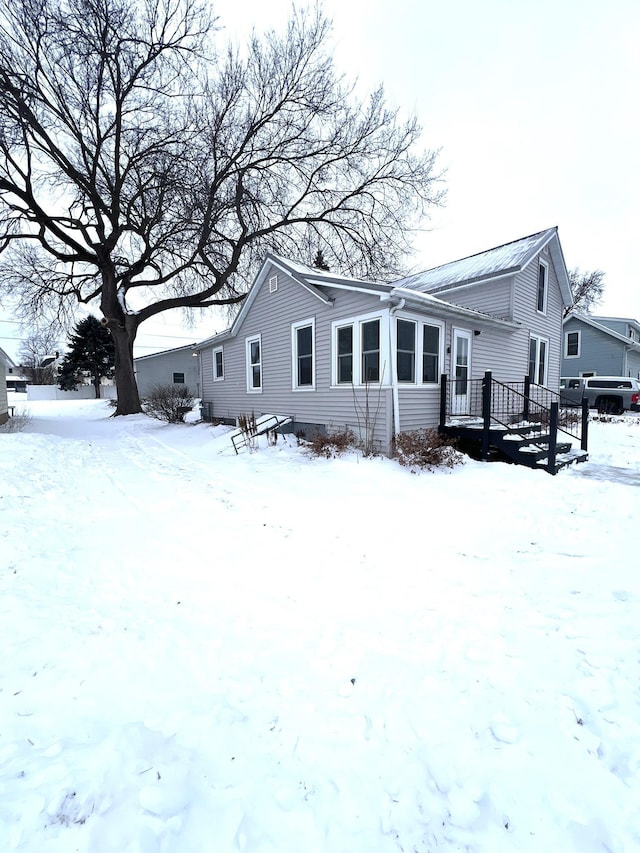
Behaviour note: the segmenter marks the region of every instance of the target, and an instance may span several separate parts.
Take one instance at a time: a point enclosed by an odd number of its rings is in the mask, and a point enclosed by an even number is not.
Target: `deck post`
[[[486,371],[482,383],[482,413],[483,423],[482,446],[482,460],[487,462],[489,458],[490,442],[491,410],[492,390],[492,375],[491,371]]]
[[[581,449],[586,452],[588,449],[588,423],[589,407],[587,398],[583,396],[581,403],[582,408],[581,417]]]
[[[524,405],[522,418],[524,422],[529,421],[530,413],[530,402],[531,380],[528,374],[524,379]]]
[[[447,405],[446,407],[447,395],[447,375],[442,373],[440,383],[440,411],[439,430],[443,431],[446,424],[447,412],[446,413]]]
[[[548,472],[554,475],[557,473],[556,466],[557,437],[558,419],[558,411],[559,405],[557,401],[550,402],[549,442],[548,453],[548,463],[547,468]]]

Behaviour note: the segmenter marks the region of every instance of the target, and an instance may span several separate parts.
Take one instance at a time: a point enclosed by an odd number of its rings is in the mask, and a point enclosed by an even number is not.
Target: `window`
[[[373,320],[361,323],[362,361],[362,365],[361,376],[364,383],[373,382],[378,382],[380,377],[380,319]]]
[[[246,339],[247,386],[248,391],[258,392],[262,390],[262,369],[261,360],[262,356],[261,349],[261,336],[259,335],[254,337]]]
[[[537,297],[537,311],[541,313],[546,313],[547,309],[548,279],[548,267],[546,263],[541,260],[539,264]]]
[[[397,318],[397,376],[398,382],[404,382],[415,383],[416,346],[416,330],[417,324],[413,321],[406,320]]]
[[[313,320],[308,320],[292,326],[292,345],[293,363],[292,367],[293,383],[293,388],[299,388],[314,389],[315,385],[314,354],[314,340],[315,324]]]
[[[529,377],[533,383],[543,386],[547,384],[547,371],[548,367],[547,362],[548,340],[535,336],[531,336],[530,340],[529,359]]]
[[[173,372],[173,384],[185,384],[185,376],[184,372]]]
[[[337,328],[337,383],[351,383],[353,380],[353,326],[350,325]]]
[[[565,333],[565,358],[571,358],[578,357],[580,354],[580,331],[575,331]]]
[[[422,383],[438,383],[440,372],[440,327],[431,325],[423,324],[423,331],[422,372]]]
[[[223,348],[213,350],[213,377],[214,381],[221,381],[224,377]]]

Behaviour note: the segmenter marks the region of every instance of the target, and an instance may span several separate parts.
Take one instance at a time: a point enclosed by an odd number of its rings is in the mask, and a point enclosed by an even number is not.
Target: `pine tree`
[[[313,263],[313,266],[318,269],[326,271],[330,271],[330,268],[325,260],[321,249],[318,249],[316,256]]]
[[[115,371],[115,348],[111,334],[106,326],[101,324],[94,316],[90,315],[77,324],[74,331],[69,337],[69,351],[65,356],[59,371],[59,387],[63,390],[75,390],[82,379],[82,374],[90,374],[96,398],[100,397],[101,378],[113,378]]]

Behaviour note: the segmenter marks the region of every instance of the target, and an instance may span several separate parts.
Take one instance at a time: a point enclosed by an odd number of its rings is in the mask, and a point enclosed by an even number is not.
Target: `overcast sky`
[[[450,0],[324,0],[324,9],[334,22],[334,55],[337,66],[350,77],[358,76],[361,94],[383,82],[389,101],[404,113],[416,113],[422,125],[424,147],[441,148],[440,163],[446,170],[447,201],[444,208],[434,211],[427,231],[418,239],[412,265],[416,270],[429,268],[557,225],[568,268],[605,271],[605,298],[596,313],[640,318],[640,277],[635,263],[640,229],[640,2],[634,0]],[[240,39],[253,24],[258,29],[284,23],[292,5],[288,0],[218,0],[213,4],[230,37]],[[214,316],[188,331],[172,318],[145,324],[139,333],[137,355],[184,344],[224,328],[225,318]],[[11,327],[0,323],[0,346],[12,354]],[[149,337],[151,330],[167,337]]]

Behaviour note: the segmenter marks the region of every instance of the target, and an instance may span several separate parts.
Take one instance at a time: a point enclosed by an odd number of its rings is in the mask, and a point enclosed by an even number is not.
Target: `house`
[[[200,397],[200,382],[197,355],[195,344],[140,357],[134,360],[134,367],[139,393],[143,398],[156,385],[185,385],[193,396]]]
[[[7,382],[6,380],[8,371],[14,369],[15,365],[10,357],[0,347],[0,425],[4,424],[8,420],[9,414],[7,392]]]
[[[391,283],[363,281],[320,270],[274,255],[267,256],[231,328],[202,342],[195,348],[200,354],[203,414],[205,418],[235,424],[242,415],[276,414],[289,419],[289,430],[308,435],[315,432],[349,429],[384,452],[390,452],[395,434],[441,423],[443,375],[451,375],[449,414],[472,414],[472,384],[490,370],[502,382],[522,382],[527,374],[539,385],[559,389],[563,308],[573,303],[557,228],[551,228],[484,252]]]
[[[626,318],[585,315],[571,312],[563,322],[563,343],[562,376],[575,377],[595,375],[640,377],[640,322]]]

